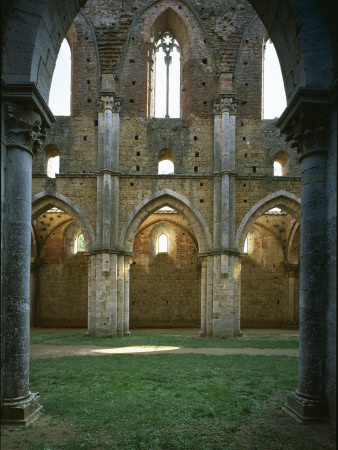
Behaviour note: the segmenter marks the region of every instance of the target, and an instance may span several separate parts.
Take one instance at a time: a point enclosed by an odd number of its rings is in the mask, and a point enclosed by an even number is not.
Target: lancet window
[[[155,117],[160,118],[176,118],[180,117],[180,55],[181,51],[178,43],[173,34],[169,32],[165,32],[155,45]]]

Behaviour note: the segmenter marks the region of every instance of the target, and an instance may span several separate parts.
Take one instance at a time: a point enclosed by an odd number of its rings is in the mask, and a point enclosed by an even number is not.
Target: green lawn
[[[31,360],[30,388],[32,392],[40,392],[42,404],[44,408],[42,417],[28,427],[5,427],[2,431],[2,449],[52,450],[61,449],[78,450],[107,449],[144,450],[179,449],[203,450],[212,449],[290,450],[305,449],[315,450],[335,448],[335,434],[327,424],[306,426],[299,424],[282,410],[288,394],[297,388],[298,358],[282,356],[252,356],[242,355],[214,356],[198,354],[120,354],[100,356],[79,356]],[[137,346],[224,347],[295,348],[299,345],[297,334],[264,334],[248,333],[241,338],[229,339],[203,339],[190,333],[174,334],[134,334],[128,338],[92,338],[80,333],[47,333],[31,335],[32,343],[71,345]]]
[[[78,434],[75,440],[65,440],[63,448],[169,449],[203,449],[240,448],[248,439],[258,441],[262,438],[265,446],[269,441],[269,447],[262,446],[258,443],[256,448],[286,448],[286,443],[292,443],[293,448],[306,448],[295,442],[291,435],[271,434],[265,436],[266,430],[257,424],[253,429],[258,417],[267,419],[281,409],[287,392],[294,390],[297,385],[298,358],[237,356],[220,357],[189,354],[185,355],[119,355],[99,357],[74,357],[33,361],[31,367],[31,389],[40,391],[45,413],[57,419],[64,419],[75,425]],[[31,448],[46,449],[45,443],[40,443]],[[307,448],[319,448],[308,443]]]
[[[206,348],[210,347],[215,348],[241,348],[245,347],[260,348],[274,348],[291,349],[298,348],[299,339],[297,333],[291,334],[272,334],[267,331],[267,334],[245,333],[243,337],[229,338],[202,338],[195,334],[146,334],[134,332],[130,337],[117,337],[113,338],[99,337],[91,337],[85,334],[77,333],[65,333],[59,334],[51,333],[35,334],[31,335],[31,344],[75,345],[91,345],[112,347],[145,346],[174,346],[186,348]]]

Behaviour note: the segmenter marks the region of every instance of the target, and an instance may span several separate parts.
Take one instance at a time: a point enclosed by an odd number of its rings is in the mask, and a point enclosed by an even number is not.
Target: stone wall
[[[145,327],[199,327],[201,314],[200,285],[201,281],[200,272],[200,262],[197,256],[197,247],[190,228],[186,220],[177,214],[156,214],[150,216],[144,223],[134,241],[134,256],[130,271],[130,328]],[[168,253],[157,253],[156,248],[157,239],[164,232],[168,238]]]
[[[231,0],[225,4],[220,0],[202,4],[194,0],[188,4],[174,0],[157,2],[150,5],[146,0],[119,3],[100,0],[88,2],[66,33],[72,52],[72,105],[70,117],[59,117],[48,132],[44,147],[55,146],[60,154],[60,172],[55,179],[46,177],[46,156],[43,151],[35,157],[33,165],[33,195],[44,193],[50,196],[53,204],[53,196],[63,199],[71,218],[75,218],[69,205],[76,208],[89,223],[94,233],[92,250],[101,245],[100,230],[110,229],[115,238],[106,242],[119,242],[118,252],[125,251],[119,239],[129,219],[142,202],[163,189],[169,189],[186,199],[200,214],[211,237],[211,244],[220,252],[221,242],[217,233],[218,227],[225,227],[229,233],[227,246],[234,252],[233,239],[246,213],[266,196],[282,190],[300,196],[300,175],[297,155],[280,136],[274,121],[262,121],[262,57],[266,31],[249,3]],[[167,29],[174,33],[181,47],[181,119],[155,119],[152,115],[153,96],[152,75],[154,55],[152,45]],[[231,92],[237,104],[234,164],[231,168],[228,197],[220,198],[220,186],[225,183],[219,170],[229,170],[215,162],[215,128],[214,103],[220,93],[225,94]],[[112,131],[113,140],[102,141],[105,131],[99,119],[97,100],[102,96],[114,92],[115,116],[119,110],[119,126]],[[232,297],[232,286],[217,287],[224,277],[217,271],[226,270],[223,257],[223,269],[215,262],[214,293],[221,305],[226,296]],[[174,175],[158,175],[159,153],[168,148],[174,155]],[[282,151],[290,158],[288,177],[273,177],[273,163],[275,154]],[[131,267],[131,295],[136,295],[135,277],[142,266],[138,261],[138,235],[134,247],[134,258]],[[115,142],[111,150],[115,166],[103,161],[108,142]],[[191,289],[200,289],[200,279],[191,279]],[[173,276],[184,273],[177,265],[171,268]],[[198,323],[201,317],[195,308],[193,323]],[[137,310],[130,303],[132,324]],[[219,223],[219,210],[223,208],[222,219],[230,224]],[[150,275],[148,294],[154,291]],[[45,262],[44,269],[47,273],[52,263]],[[187,312],[181,322],[188,325]],[[161,267],[169,267],[168,262],[161,261]],[[67,295],[62,301],[67,309]],[[97,292],[103,288],[98,281]],[[115,177],[113,181],[105,181],[111,176]],[[109,213],[110,226],[105,217]],[[72,264],[66,267],[70,274]],[[158,319],[162,314],[153,312]],[[158,264],[152,270],[160,270]],[[252,267],[253,278],[257,274]]]
[[[46,235],[36,266],[32,280],[35,284],[35,292],[33,306],[36,313],[35,321],[37,325],[42,326],[71,327],[86,327],[88,320],[88,267],[87,257],[80,253],[74,254],[73,248],[69,255],[64,236],[65,231],[69,225],[69,215],[68,220],[64,220],[60,225],[54,228],[51,233]],[[38,221],[41,222],[42,215]],[[40,239],[41,234],[37,233]],[[62,217],[67,215],[61,214]]]
[[[241,327],[276,327],[287,326],[292,322],[297,323],[299,318],[298,298],[299,294],[298,276],[299,252],[299,227],[293,218],[286,214],[269,213],[260,217],[251,228],[247,238],[248,242],[247,255],[242,259],[241,282]],[[294,318],[290,318],[289,313],[291,306],[290,301],[293,305]],[[294,270],[289,270],[290,263]],[[293,279],[291,287],[289,278]],[[290,294],[290,288],[294,289]],[[296,283],[293,282],[296,277]]]

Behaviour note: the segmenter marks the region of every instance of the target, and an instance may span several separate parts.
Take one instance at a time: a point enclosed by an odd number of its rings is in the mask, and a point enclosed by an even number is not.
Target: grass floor
[[[147,334],[139,332],[133,332],[131,336],[110,338],[102,337],[93,337],[89,336],[84,333],[63,333],[57,334],[47,331],[45,332],[31,335],[31,344],[75,345],[91,345],[112,347],[145,346],[172,346],[184,348],[241,348],[245,347],[258,348],[274,348],[291,349],[298,348],[299,342],[299,337],[298,332],[290,333],[285,333],[281,332],[272,334],[267,331],[266,333],[245,332],[241,338],[200,338],[197,333],[180,333],[178,330],[177,334],[169,333],[165,333]]]
[[[308,426],[298,424],[282,410],[287,394],[297,388],[298,358],[277,356],[248,356],[244,355],[214,356],[195,354],[171,354],[133,355],[121,355],[63,357],[55,359],[35,360],[31,362],[30,388],[32,392],[40,392],[44,412],[41,418],[28,427],[3,427],[1,441],[3,450],[20,449],[44,450],[65,449],[201,449],[318,449],[335,448],[335,435],[329,425],[319,424]],[[125,345],[174,345],[167,335],[134,336],[135,341]],[[74,344],[92,339],[87,336],[77,335],[78,341],[74,342],[75,336],[53,334],[52,338],[47,334],[44,339],[39,335],[40,343],[56,342]],[[193,347],[187,336],[170,336],[183,346]],[[257,336],[257,340],[252,337],[252,345],[267,345],[268,337]],[[95,340],[89,344],[104,345],[105,339]],[[270,335],[271,340],[288,341],[288,339]],[[200,344],[209,340],[196,338]],[[107,340],[107,345],[112,345],[111,340]],[[37,336],[32,336],[33,343]]]

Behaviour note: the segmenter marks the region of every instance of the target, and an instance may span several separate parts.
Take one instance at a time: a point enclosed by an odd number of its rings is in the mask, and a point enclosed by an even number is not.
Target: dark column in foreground
[[[301,217],[300,268],[300,333],[299,356],[299,378],[297,391],[289,394],[286,405],[285,410],[299,421],[321,420],[327,418],[327,411],[325,397],[325,344],[327,289],[327,248],[326,237],[327,229],[326,166],[328,147],[328,103],[323,92],[299,91],[294,101],[290,104],[280,120],[279,124],[293,142],[292,147],[296,148],[300,154],[300,162],[302,170]]]
[[[3,94],[3,111],[5,123],[6,146],[5,171],[5,203],[6,221],[4,225],[3,241],[4,245],[4,277],[3,308],[4,320],[2,332],[2,343],[3,347],[2,356],[3,371],[2,384],[2,408],[1,417],[2,423],[24,425],[34,421],[42,408],[39,402],[39,394],[30,392],[29,388],[30,286],[31,220],[32,174],[32,155],[41,147],[41,139],[45,136],[41,134],[42,115],[36,105],[37,93],[34,87],[19,87],[25,91],[26,97],[20,92],[8,92],[5,88]],[[13,96],[21,101],[10,102]]]

